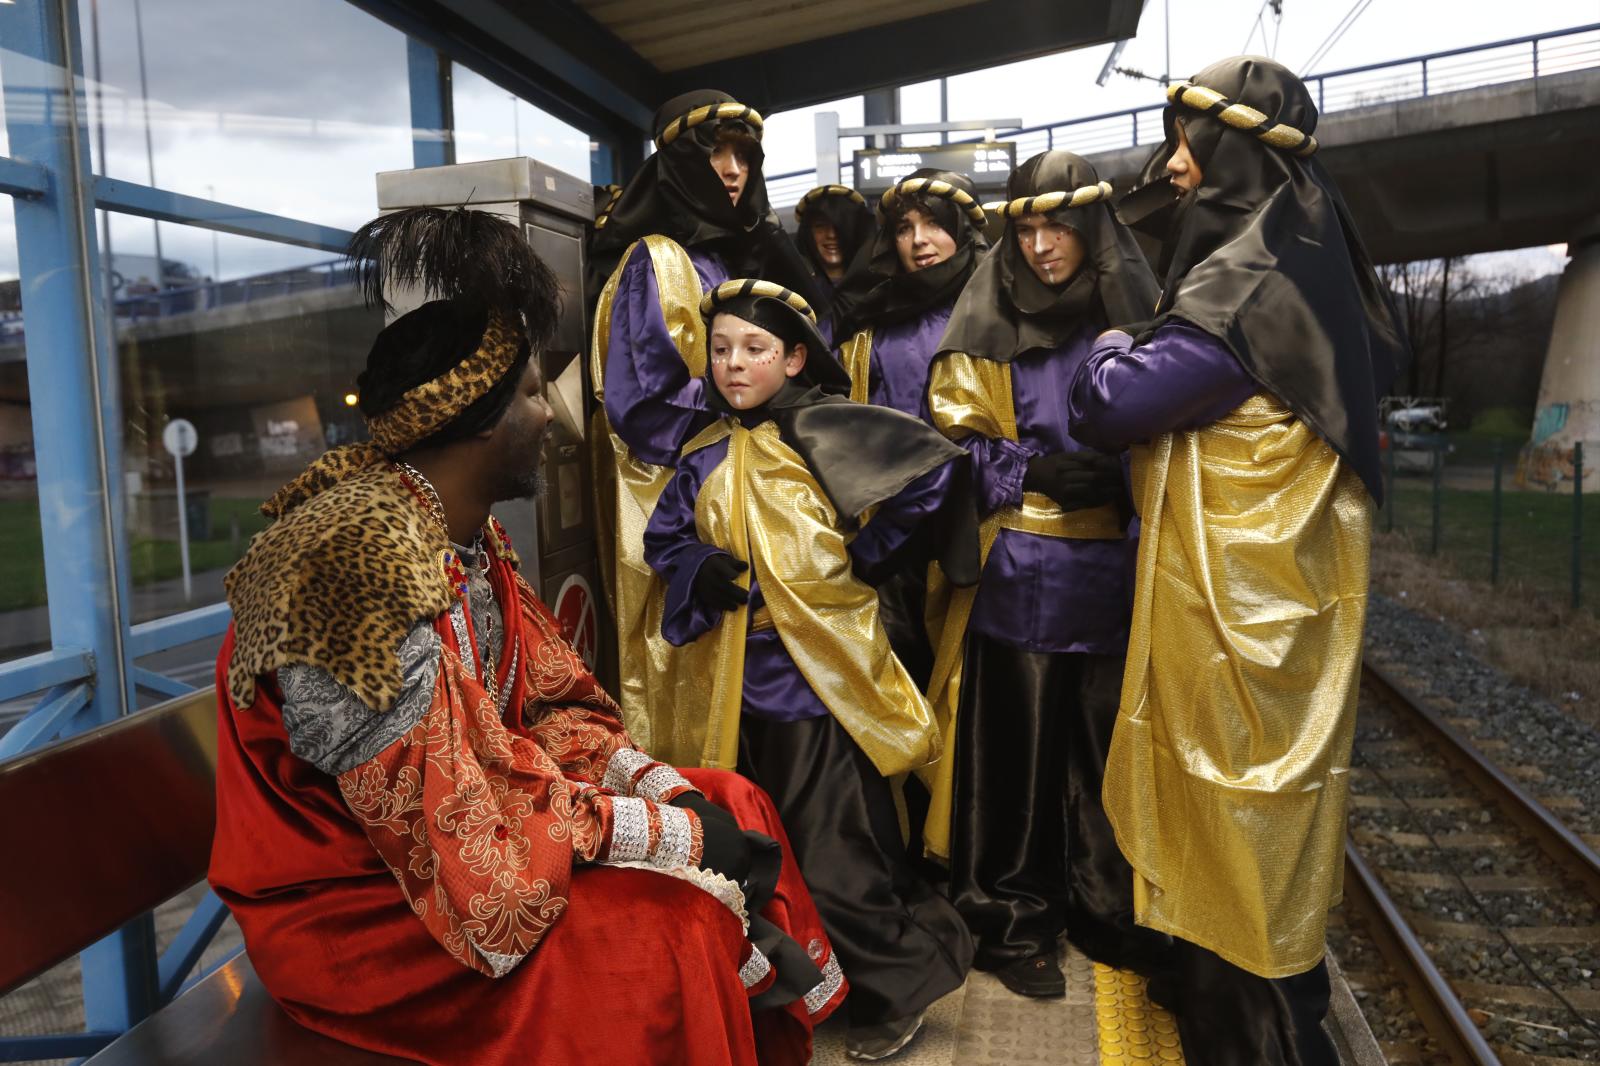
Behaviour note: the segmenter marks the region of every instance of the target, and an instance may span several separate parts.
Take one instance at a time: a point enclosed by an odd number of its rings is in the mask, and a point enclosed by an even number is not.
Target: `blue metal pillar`
[[[129,590],[122,491],[121,420],[114,338],[104,336],[99,277],[86,116],[76,4],[68,0],[36,0],[0,6],[0,41],[31,62],[7,62],[2,69],[11,156],[42,168],[49,180],[42,196],[13,198],[26,333],[27,364],[51,637],[54,647],[87,649],[94,664],[92,695],[62,733],[111,721],[134,708],[127,655]],[[153,926],[147,914],[83,954],[85,1016],[89,1030],[122,1031],[153,1009],[157,987]]]
[[[447,165],[455,162],[453,107],[451,83],[451,67],[449,58],[408,35],[407,44],[414,166],[418,168]]]

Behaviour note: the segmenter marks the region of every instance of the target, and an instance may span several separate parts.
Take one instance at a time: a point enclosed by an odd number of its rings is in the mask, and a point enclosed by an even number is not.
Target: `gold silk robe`
[[[863,403],[869,402],[870,372],[870,358],[874,334],[870,327],[859,331],[839,346],[840,360],[851,380],[850,400]]]
[[[750,567],[738,580],[745,586],[753,574],[766,601],[755,625],[772,625],[806,682],[884,776],[904,773],[933,761],[940,755],[940,736],[925,698],[892,652],[879,617],[876,592],[854,576],[847,540],[833,505],[799,455],[782,440],[774,421],[749,429],[726,418],[702,432],[684,447],[684,455],[729,438],[728,454],[701,485],[694,509],[699,540],[727,551]],[[707,675],[711,689],[704,731],[704,748],[697,759],[702,766],[731,768],[736,764],[743,697],[744,652],[751,623],[748,604],[726,613],[714,629],[693,643],[712,652]]]
[[[954,589],[935,568],[930,574],[926,625],[936,648],[928,695],[945,742],[946,757],[919,772],[932,797],[924,831],[924,847],[941,858],[948,859],[954,764],[953,752],[968,621],[978,586]],[[929,404],[935,427],[947,437],[958,442],[972,435],[1015,441],[1019,440],[1009,364],[951,351],[937,358],[930,369]],[[985,564],[1002,528],[1044,536],[1085,539],[1122,539],[1125,535],[1121,514],[1111,505],[1065,512],[1044,494],[1025,492],[1020,506],[1000,509],[980,524],[980,558]]]
[[[1327,910],[1341,899],[1348,768],[1355,721],[1367,589],[1371,501],[1358,475],[1286,408],[1268,394],[1257,394],[1221,420],[1200,430],[1168,434],[1133,449],[1134,494],[1142,519],[1130,643],[1119,713],[1105,773],[1103,804],[1134,872],[1137,922],[1188,940],[1261,977],[1278,978],[1306,971],[1322,958]]]
[[[702,717],[677,714],[679,708],[704,706],[710,692],[709,665],[701,648],[674,648],[660,636],[665,587],[643,559],[643,532],[672,473],[671,468],[653,465],[637,458],[609,426],[603,404],[612,304],[623,273],[637,245],[628,248],[601,293],[597,304],[590,364],[596,399],[600,401],[591,426],[600,565],[608,601],[617,629],[619,682],[617,696],[629,733],[660,760],[673,765],[696,765],[704,741]],[[699,306],[702,294],[699,278],[685,249],[667,237],[652,235],[644,238],[657,281],[661,312],[672,340],[693,378],[705,375],[706,337]]]

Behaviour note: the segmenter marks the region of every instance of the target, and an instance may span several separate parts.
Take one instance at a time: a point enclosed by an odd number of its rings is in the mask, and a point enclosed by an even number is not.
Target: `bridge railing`
[[[333,288],[354,284],[354,275],[348,263],[341,259],[333,259],[299,267],[222,281],[208,280],[192,285],[123,296],[115,300],[118,321],[137,321],[236,305],[313,290]]]
[[[1311,75],[1304,79],[1322,114],[1600,67],[1600,22],[1581,26]],[[1018,160],[1049,149],[1061,148],[1085,155],[1157,144],[1163,139],[1162,102],[1150,105],[1013,130],[996,130],[996,134],[1016,143]],[[781,212],[786,211],[817,182],[815,168],[774,175],[768,179],[769,199]]]

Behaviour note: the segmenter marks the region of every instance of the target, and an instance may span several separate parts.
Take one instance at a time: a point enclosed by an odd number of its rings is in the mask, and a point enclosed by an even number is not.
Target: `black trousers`
[[[992,970],[1039,953],[1053,952],[1062,932],[1091,959],[1152,974],[1169,948],[1170,938],[1136,926],[1132,917],[1132,872],[1117,845],[1101,801],[1101,783],[1120,696],[1123,657],[1028,652],[972,632],[968,637],[957,726],[950,893],[978,943],[976,965]]]
[[[927,588],[924,567],[921,572],[901,571],[895,573],[877,587],[880,619],[892,650],[919,688],[925,690],[931,676],[935,653],[926,629],[925,615]]]
[[[869,1025],[910,1016],[961,985],[972,962],[972,940],[953,906],[914,874],[907,862],[890,784],[832,716],[779,723],[746,716],[741,723],[740,770],[772,796],[800,867],[851,988],[845,1005],[851,1025]]]
[[[1325,961],[1303,973],[1280,979],[1263,978],[1235,966],[1206,949],[1175,938],[1165,974],[1151,981],[1150,996],[1175,1013],[1186,1062],[1192,1066],[1338,1066],[1339,1060],[1334,1044],[1321,1025],[1329,1007],[1330,981]]]

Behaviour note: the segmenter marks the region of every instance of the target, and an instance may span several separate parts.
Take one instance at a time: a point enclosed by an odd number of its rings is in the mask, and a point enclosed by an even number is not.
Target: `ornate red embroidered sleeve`
[[[399,883],[410,906],[438,942],[463,965],[498,978],[533,950],[565,909],[573,861],[595,859],[609,846],[611,811],[602,812],[599,794],[568,781],[560,766],[535,743],[506,729],[493,702],[465,675],[458,657],[446,650],[432,704],[418,724],[374,758],[338,776],[346,803]]]
[[[624,727],[621,712],[562,634],[559,624],[525,582],[518,578],[517,585],[522,606],[525,640],[531,649],[525,658],[524,678],[526,685],[523,720],[526,733],[557,762],[567,776],[616,793],[666,803],[694,789],[673,767],[657,762],[636,748]]]

